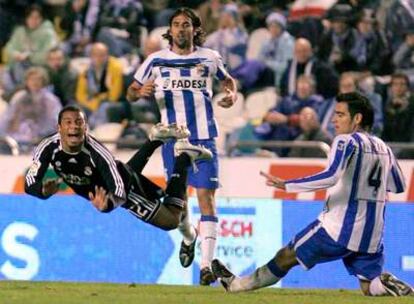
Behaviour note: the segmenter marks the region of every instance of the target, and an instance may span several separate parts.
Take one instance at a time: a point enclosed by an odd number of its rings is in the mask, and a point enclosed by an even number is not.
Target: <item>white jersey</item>
[[[214,116],[212,104],[212,80],[214,76],[221,80],[229,76],[223,65],[221,57],[217,52],[210,49],[200,47],[196,47],[195,51],[187,55],[180,55],[173,52],[168,48],[162,50],[154,53],[149,56],[138,69],[134,76],[135,80],[142,86],[148,79],[153,79],[156,85],[155,92],[155,97],[159,106],[161,114],[161,121],[165,124],[176,123],[180,125],[186,125],[191,133],[190,139],[209,139],[217,136],[217,126]]]
[[[329,195],[323,212],[319,215],[319,219],[328,234],[337,242],[352,251],[373,253],[377,252],[382,242],[385,206],[388,191],[396,193],[404,192],[405,186],[404,177],[390,148],[380,139],[365,133],[357,133],[337,136],[334,140],[329,158],[329,165],[327,169],[315,175],[299,179],[286,181],[286,191],[290,192],[311,191],[331,187],[328,191]]]

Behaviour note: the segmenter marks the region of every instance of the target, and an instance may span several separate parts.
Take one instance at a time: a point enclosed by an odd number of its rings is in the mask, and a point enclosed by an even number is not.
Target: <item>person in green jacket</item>
[[[47,52],[58,44],[58,38],[52,23],[48,20],[44,19],[42,8],[37,5],[31,5],[28,9],[25,15],[25,24],[15,28],[12,35],[5,48],[5,54],[12,82],[16,85],[22,83],[24,78],[23,76],[28,67],[35,65],[41,65],[45,64]]]

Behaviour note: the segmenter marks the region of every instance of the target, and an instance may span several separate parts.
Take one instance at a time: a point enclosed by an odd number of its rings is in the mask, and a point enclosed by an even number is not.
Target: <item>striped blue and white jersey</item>
[[[214,116],[212,104],[212,86],[213,76],[221,80],[229,76],[224,67],[221,57],[217,52],[207,48],[198,47],[191,54],[185,55],[179,55],[167,48],[152,54],[148,57],[138,69],[134,76],[135,80],[142,86],[147,80],[153,80],[156,86],[155,91],[155,97],[159,106],[161,114],[161,121],[165,124],[176,123],[180,125],[186,125],[191,133],[190,139],[210,139],[217,136],[217,126]]]
[[[380,139],[366,133],[357,133],[336,136],[330,154],[328,167],[323,171],[314,175],[298,179],[286,181],[286,191],[290,192],[313,191],[319,189],[329,188],[328,193],[329,195],[323,211],[319,216],[320,222],[329,235],[340,244],[352,251],[373,253],[377,252],[382,242],[384,223],[385,203],[387,199],[387,192],[401,193],[405,188],[405,181],[397,162],[390,148]]]

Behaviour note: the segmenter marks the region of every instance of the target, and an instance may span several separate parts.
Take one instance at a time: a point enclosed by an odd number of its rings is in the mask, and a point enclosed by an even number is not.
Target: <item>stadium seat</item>
[[[270,34],[267,28],[260,28],[255,30],[251,33],[249,37],[247,49],[247,53],[246,55],[248,59],[257,59],[260,51],[260,49],[264,42],[270,38]]]
[[[254,123],[256,120],[261,120],[267,111],[272,108],[276,106],[278,100],[278,96],[275,89],[271,86],[260,91],[249,94],[246,98],[245,107],[245,114],[246,119]]]
[[[90,132],[94,137],[100,141],[104,142],[106,147],[111,151],[115,150],[116,146],[116,142],[119,138],[124,128],[124,125],[120,123],[104,123],[106,124],[99,125]],[[110,144],[105,143],[110,141]]]
[[[163,27],[158,27],[153,29],[149,34],[149,37],[153,38],[157,38],[160,39],[162,48],[164,48],[168,47],[169,44],[167,40],[162,37],[162,34],[166,33],[169,28],[168,26],[161,26]]]

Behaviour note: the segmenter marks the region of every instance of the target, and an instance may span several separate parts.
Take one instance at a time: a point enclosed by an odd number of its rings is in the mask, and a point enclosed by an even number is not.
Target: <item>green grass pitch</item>
[[[226,294],[221,287],[204,287],[160,285],[118,284],[65,283],[47,282],[32,282],[0,281],[0,304],[67,304],[71,303],[94,304],[143,304],[147,303],[162,304],[211,304],[215,303],[230,304],[271,304],[326,304],[346,304],[373,303],[377,304],[386,303],[414,303],[414,298],[400,298],[384,297],[376,298],[363,296],[356,290],[318,290],[269,288],[253,292],[237,294]]]

